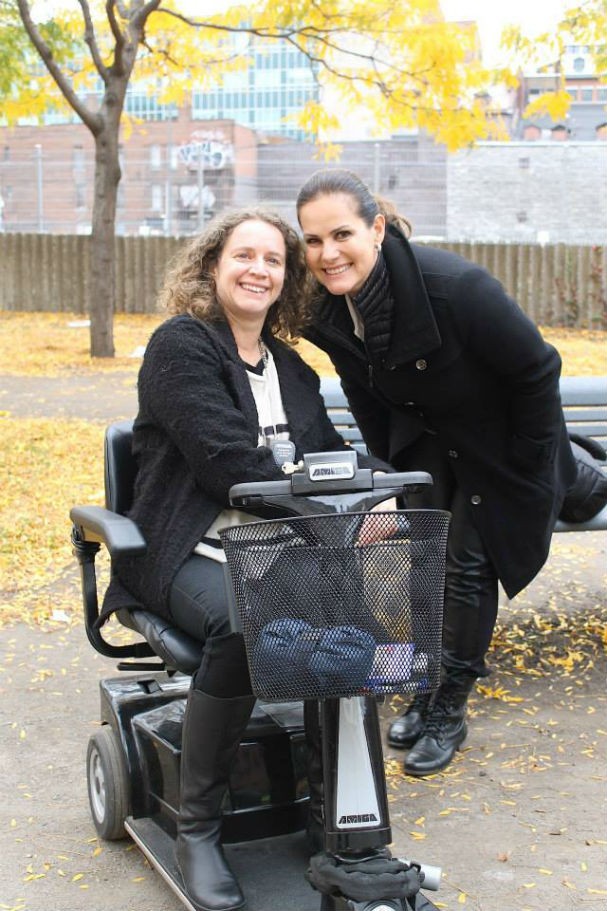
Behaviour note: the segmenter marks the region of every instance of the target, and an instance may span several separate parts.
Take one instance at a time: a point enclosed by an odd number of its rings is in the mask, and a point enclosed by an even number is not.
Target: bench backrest
[[[570,431],[595,439],[607,450],[607,377],[562,377],[560,384],[560,390],[567,427]],[[338,432],[349,442],[361,451],[365,451],[360,431],[350,411],[338,379],[325,377],[321,381],[321,391],[330,417]]]
[[[561,393],[566,422],[570,431],[594,438],[607,449],[607,377],[566,377],[561,380]],[[136,463],[131,451],[132,439],[132,421],[125,420],[112,424],[106,429],[105,444],[105,490],[106,508],[124,515],[131,504],[136,467]],[[367,452],[359,429],[350,411],[338,378],[326,377],[321,380],[321,390],[330,418],[340,434],[359,451]]]
[[[563,377],[561,381],[560,388],[563,408],[568,429],[573,432],[595,439],[607,450],[607,377]]]

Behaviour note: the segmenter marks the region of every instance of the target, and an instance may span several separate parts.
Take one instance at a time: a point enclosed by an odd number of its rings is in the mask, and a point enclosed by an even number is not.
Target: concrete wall
[[[570,142],[513,142],[509,143],[483,143],[471,150],[450,155],[447,162],[447,239],[451,241],[468,240],[489,242],[500,241],[525,243],[604,244],[607,237],[607,142],[574,143]]]
[[[374,192],[393,202],[401,213],[410,220],[417,235],[446,236],[446,152],[424,135],[394,138],[386,142],[364,141],[344,142],[341,146],[341,155],[338,161],[325,162],[317,157],[317,150],[314,146],[297,143],[272,144],[258,147],[258,196],[278,209],[292,222],[296,221],[294,202],[301,185],[317,168],[334,167],[350,169],[359,175]]]

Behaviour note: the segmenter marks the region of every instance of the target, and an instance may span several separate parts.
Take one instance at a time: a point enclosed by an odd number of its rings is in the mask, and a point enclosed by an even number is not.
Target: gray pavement
[[[385,749],[395,853],[443,867],[441,890],[428,896],[444,911],[574,911],[604,911],[607,906],[607,834],[606,815],[607,741],[605,556],[607,543],[604,533],[555,535],[550,560],[536,581],[512,603],[503,603],[491,660],[495,672],[472,696],[469,738],[447,772],[418,781],[402,774],[402,753]],[[116,674],[115,663],[96,654],[87,643],[79,617],[80,597],[76,568],[61,569],[47,596],[73,604],[73,614],[42,629],[20,625],[2,631],[0,638],[0,775],[3,801],[0,862],[0,908],[18,911],[175,911],[183,907],[130,841],[99,843],[91,822],[86,797],[85,758],[88,738],[98,724],[98,680]],[[44,380],[38,388],[28,379],[0,377],[0,408],[16,416],[86,417],[97,420],[133,416],[135,399],[132,375],[75,378],[78,394]],[[265,841],[251,862],[243,851],[237,860],[245,892],[254,896],[247,911],[313,911],[321,906],[317,896],[301,884],[306,855],[296,843],[280,855]],[[399,708],[396,703],[381,708],[384,726]],[[288,892],[289,869],[298,887]]]
[[[108,422],[135,416],[137,407],[136,376],[134,372],[111,371],[106,373],[62,375],[50,377],[0,375],[0,412],[6,412],[11,416],[73,418]]]

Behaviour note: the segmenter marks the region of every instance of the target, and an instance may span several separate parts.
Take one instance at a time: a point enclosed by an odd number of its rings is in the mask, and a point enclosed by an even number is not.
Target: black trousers
[[[171,586],[169,597],[169,608],[174,624],[202,644],[201,664],[193,679],[193,687],[218,698],[233,698],[252,694],[243,636],[231,631],[228,613],[228,603],[222,564],[198,554],[192,554],[178,572]]]
[[[491,643],[498,610],[498,577],[475,524],[473,514],[475,507],[457,484],[450,457],[440,451],[434,435],[427,433],[406,452],[406,458],[398,459],[398,470],[425,470],[433,475],[434,485],[417,494],[410,495],[407,500],[409,508],[437,508],[449,510],[452,514],[447,547],[442,662],[444,669],[484,677],[490,673],[484,659]]]

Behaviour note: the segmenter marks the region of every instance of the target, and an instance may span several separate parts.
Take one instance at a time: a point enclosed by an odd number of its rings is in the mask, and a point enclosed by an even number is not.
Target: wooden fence
[[[539,245],[521,244],[442,243],[436,245],[452,251],[487,268],[505,287],[534,321],[541,325],[607,328],[607,248],[596,246]],[[87,236],[42,234],[0,234],[0,310],[35,311],[62,311],[84,314],[88,311],[88,265],[91,239]],[[155,237],[116,237],[117,275],[117,312],[150,313],[156,310],[156,295],[166,264],[183,241],[175,238]]]

